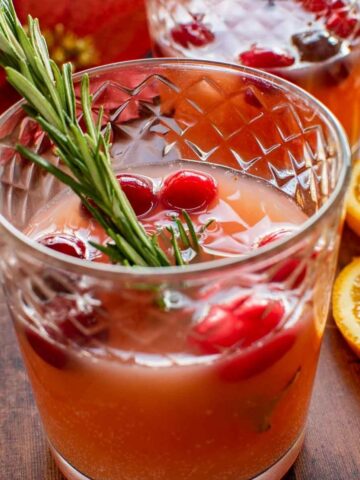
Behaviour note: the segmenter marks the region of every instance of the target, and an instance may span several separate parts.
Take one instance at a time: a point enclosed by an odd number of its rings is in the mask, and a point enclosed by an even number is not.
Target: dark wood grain
[[[350,352],[331,319],[326,330],[311,408],[304,448],[297,462],[284,480],[360,480],[360,361]],[[47,449],[28,381],[23,366],[10,321],[4,303],[0,303],[0,377],[1,381],[0,394],[0,480],[65,480],[56,468]],[[342,254],[340,260],[341,265],[350,260],[353,255],[360,254],[360,242],[347,230],[344,235]]]

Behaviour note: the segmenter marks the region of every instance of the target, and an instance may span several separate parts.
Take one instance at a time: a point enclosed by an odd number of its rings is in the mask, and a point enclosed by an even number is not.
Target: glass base
[[[300,452],[304,440],[305,432],[304,430],[294,444],[283,457],[268,469],[259,475],[248,480],[280,480],[292,466]],[[90,477],[84,475],[77,470],[72,466],[54,449],[50,443],[50,449],[56,463],[63,475],[69,480],[95,480]],[[100,480],[102,479],[95,479]]]

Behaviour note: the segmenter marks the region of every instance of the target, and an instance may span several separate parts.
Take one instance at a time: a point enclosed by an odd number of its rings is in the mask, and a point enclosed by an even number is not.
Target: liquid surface
[[[161,191],[165,180],[177,172],[186,169],[196,172],[202,172],[214,179],[217,186],[217,195],[206,208],[198,212],[190,212],[202,248],[199,255],[195,256],[191,249],[183,249],[182,254],[185,261],[206,261],[221,257],[244,255],[258,246],[262,238],[269,233],[283,230],[290,231],[305,221],[307,217],[291,199],[281,192],[260,180],[242,175],[233,170],[194,162],[176,162],[168,165],[136,168],[122,172],[140,175],[151,181],[155,194]],[[108,239],[105,233],[93,218],[84,211],[77,197],[71,191],[63,191],[32,219],[25,233],[35,239],[40,239],[51,234],[67,234],[81,239],[86,243],[90,240],[104,244]],[[149,212],[141,216],[140,220],[148,233],[166,232],[166,227],[175,226],[174,218],[178,218],[183,222],[182,215],[177,210],[165,207],[159,200]],[[106,257],[93,247],[88,245],[85,257],[90,260],[104,262],[108,261]],[[171,258],[172,248],[168,238],[164,240],[160,238],[161,245]],[[205,227],[211,219],[211,223],[206,229]]]

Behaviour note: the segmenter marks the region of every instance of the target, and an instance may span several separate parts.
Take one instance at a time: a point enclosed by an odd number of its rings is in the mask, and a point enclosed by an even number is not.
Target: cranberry
[[[327,86],[332,87],[336,87],[349,77],[351,73],[351,69],[350,65],[348,65],[346,61],[337,61],[332,63],[327,69],[324,75],[324,82]]]
[[[51,249],[64,254],[78,258],[82,259],[86,259],[86,246],[84,242],[80,239],[72,235],[64,234],[51,234],[37,240],[42,244]]]
[[[329,0],[303,0],[303,5],[305,9],[311,12],[317,13],[326,12],[329,5]]]
[[[272,276],[270,279],[271,282],[281,283],[286,281],[290,277],[294,271],[298,269],[300,265],[300,260],[296,258],[289,258],[282,263],[279,268]],[[286,236],[290,235],[294,230],[289,228],[288,229],[284,228],[270,233],[261,238],[256,245],[258,248],[263,247],[271,243],[279,240]],[[296,288],[300,286],[304,279],[306,275],[306,267],[304,267],[299,273],[294,282],[291,288]]]
[[[341,43],[337,38],[322,30],[311,30],[313,31],[302,32],[292,36],[292,41],[299,51],[300,57],[302,61],[313,62],[318,62],[326,60],[336,55],[340,51]]]
[[[189,48],[191,46],[202,47],[214,41],[215,37],[213,33],[198,19],[195,19],[193,22],[185,24],[180,24],[175,27],[171,30],[171,35],[173,40],[185,48]]]
[[[194,329],[189,340],[195,345],[204,353],[216,353],[221,351],[225,348],[236,346],[238,343],[242,347],[246,347],[268,334],[280,323],[284,316],[285,310],[282,302],[265,298],[249,297],[241,297],[239,302],[235,303],[232,308],[228,305],[218,305],[212,306],[206,316]]]
[[[165,180],[160,193],[160,197],[163,204],[168,208],[172,208],[180,210],[195,211],[199,211],[205,209],[215,198],[217,194],[217,186],[213,177],[201,172],[189,170],[181,170],[168,176]]]
[[[157,198],[153,191],[153,187],[151,181],[143,177],[132,174],[118,174],[117,178],[123,191],[127,197],[137,216],[141,216],[150,212],[157,202]]]
[[[301,263],[299,259],[293,258],[289,258],[291,259],[286,260],[274,274],[271,278],[272,282],[280,283],[284,282],[288,280],[295,270],[298,270]],[[306,275],[307,269],[306,267],[303,267],[294,281],[292,288],[298,288],[304,280]]]
[[[65,349],[68,345],[70,341],[79,345],[85,345],[95,339],[101,341],[107,340],[108,332],[106,325],[100,319],[95,311],[91,308],[86,311],[80,310],[75,300],[61,296],[57,296],[44,305],[44,317],[48,319],[48,324],[44,326],[45,334],[43,335],[29,327],[25,327],[25,333],[29,343],[37,354],[46,362],[57,368],[62,368],[66,366],[68,359]]]
[[[233,382],[245,380],[263,372],[274,364],[279,360],[291,349],[295,342],[296,336],[294,332],[287,331],[276,336],[263,345],[251,351],[235,353],[220,363],[219,370],[220,378],[226,381]]]
[[[36,353],[41,358],[47,363],[56,368],[60,369],[65,367],[68,359],[64,348],[59,345],[60,335],[55,328],[47,325],[45,329],[44,335],[29,327],[25,327],[25,334],[28,341],[31,346]]]
[[[243,52],[239,55],[239,59],[243,65],[255,68],[274,68],[287,67],[293,65],[295,62],[295,58],[287,52],[278,50],[277,51],[268,49],[266,48],[254,47],[247,51]]]
[[[342,0],[332,0],[332,1],[330,4],[330,12],[336,10],[344,9],[348,6],[347,5],[346,1]]]
[[[80,213],[85,216],[90,217],[93,215],[84,203],[81,203],[80,206]],[[97,207],[94,201],[93,200],[88,198],[87,200],[88,202],[91,206],[92,207],[96,209]]]
[[[327,29],[339,37],[345,39],[349,37],[354,33],[356,28],[359,24],[359,19],[355,17],[350,16],[344,12],[334,12],[328,19],[326,23]]]

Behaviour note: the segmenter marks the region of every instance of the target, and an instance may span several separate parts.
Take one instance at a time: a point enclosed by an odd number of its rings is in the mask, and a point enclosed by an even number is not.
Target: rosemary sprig
[[[203,234],[206,230],[216,219],[209,219],[199,230],[199,232],[196,231],[193,223],[189,215],[186,210],[182,210],[181,212],[185,220],[188,231],[186,230],[185,226],[177,216],[173,216],[172,219],[176,227],[177,233],[175,229],[172,225],[166,227],[166,229],[170,234],[170,241],[173,248],[176,265],[185,265],[189,262],[185,261],[182,255],[182,251],[180,248],[178,240],[180,240],[185,250],[192,249],[194,253],[199,252],[201,245],[199,239],[199,235]]]
[[[67,63],[60,69],[50,57],[45,40],[41,33],[38,20],[28,16],[28,34],[23,28],[16,14],[12,0],[0,0],[0,64],[5,67],[9,83],[26,99],[27,103],[24,107],[27,114],[36,120],[55,145],[55,153],[61,160],[66,170],[57,167],[41,156],[21,145],[16,146],[22,156],[35,163],[72,189],[104,229],[112,241],[105,246],[92,243],[98,249],[109,256],[113,262],[134,266],[169,266],[171,262],[159,245],[155,237],[148,235],[138,219],[117,180],[111,166],[110,147],[110,124],[103,130],[102,124],[103,110],[101,108],[95,123],[92,112],[92,98],[90,92],[88,74],[83,75],[81,85],[81,107],[86,130],[82,130],[77,119],[77,113],[71,63]],[[181,264],[181,253],[174,233],[172,240],[175,260],[177,264]],[[193,242],[199,242],[190,218],[186,213],[185,217]]]

